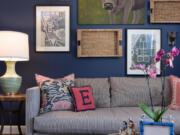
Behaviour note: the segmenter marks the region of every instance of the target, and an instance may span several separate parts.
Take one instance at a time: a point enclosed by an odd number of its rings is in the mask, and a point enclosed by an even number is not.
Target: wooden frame
[[[69,52],[70,50],[70,6],[36,6],[36,52]]]
[[[153,28],[146,28],[144,29],[127,29],[126,33],[127,35],[127,64],[126,68],[127,75],[145,75],[145,73],[143,71],[136,69],[136,65],[139,64],[145,65],[151,63],[151,59],[154,59],[155,56],[157,51],[160,49],[161,49],[161,29]],[[161,66],[160,62],[156,65],[158,69],[162,69],[161,68]],[[158,72],[157,74],[160,75],[160,70]]]
[[[77,40],[78,44],[77,51],[77,56],[80,57],[121,57],[122,55],[122,46],[120,45],[122,40],[122,29],[80,29],[78,30],[77,31]]]
[[[174,124],[172,123],[167,123],[155,122],[151,122],[141,121],[140,124],[140,135],[153,135],[151,134],[156,135],[174,135]]]
[[[150,0],[150,7],[151,11],[150,16],[150,22],[153,23],[180,23],[180,0]]]

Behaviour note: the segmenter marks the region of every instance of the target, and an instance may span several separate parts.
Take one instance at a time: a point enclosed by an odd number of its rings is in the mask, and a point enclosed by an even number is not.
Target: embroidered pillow
[[[69,92],[68,87],[70,86],[74,86],[74,74],[69,75],[61,79],[54,79],[50,78],[40,75],[36,74],[35,76],[37,84],[38,84],[41,90],[41,102],[40,113],[43,113],[58,110],[72,110],[73,107],[72,102],[72,98]]]
[[[83,111],[88,110],[94,110],[95,108],[94,100],[92,95],[91,88],[90,86],[86,86],[82,87],[68,87],[70,92],[73,99],[73,104],[75,112]]]
[[[171,103],[168,107],[169,109],[176,110],[180,110],[180,97],[179,99],[180,95],[180,78],[179,78],[175,76],[171,75],[170,77],[170,81],[172,92],[172,99]]]

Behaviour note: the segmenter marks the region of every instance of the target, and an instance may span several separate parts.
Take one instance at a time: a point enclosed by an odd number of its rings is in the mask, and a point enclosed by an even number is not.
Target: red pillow
[[[179,99],[180,95],[180,78],[179,78],[175,76],[171,75],[170,77],[170,81],[172,92],[172,99],[171,103],[168,107],[169,109],[176,110],[180,110],[180,97]]]
[[[74,100],[73,99],[73,104],[75,112],[83,111],[88,110],[94,110],[95,108],[94,100],[92,95],[91,88],[90,86],[85,86],[83,87],[68,87],[72,97]]]

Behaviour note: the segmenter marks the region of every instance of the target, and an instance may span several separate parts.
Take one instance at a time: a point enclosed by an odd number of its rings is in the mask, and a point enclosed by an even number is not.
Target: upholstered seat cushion
[[[93,96],[96,108],[103,107],[101,108],[106,107],[110,107],[110,85],[108,79],[109,78],[78,78],[76,79],[75,80],[75,86],[78,87],[87,86],[91,86]]]
[[[94,134],[92,133],[101,134],[106,134],[115,132],[119,132],[118,131],[121,125],[122,121],[127,120],[130,116],[135,123],[137,129],[138,127],[139,120],[140,116],[144,113],[137,107],[121,107],[119,108],[97,108],[96,110],[92,111],[77,112],[69,111],[59,111],[49,112],[36,117],[35,116],[34,123],[34,128],[36,132],[41,133],[52,133],[50,134],[57,133],[76,133],[74,134],[82,133],[86,134],[87,133]],[[180,124],[180,116],[179,111],[177,111],[171,110],[167,112],[167,115],[171,113],[176,119],[176,122],[175,131],[178,135],[180,132],[180,128],[176,127]]]

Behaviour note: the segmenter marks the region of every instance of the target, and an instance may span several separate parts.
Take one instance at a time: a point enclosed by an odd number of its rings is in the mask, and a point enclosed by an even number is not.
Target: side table
[[[9,114],[10,120],[10,132],[12,131],[11,127],[12,121],[12,114],[17,114],[18,124],[18,130],[20,135],[22,135],[21,126],[21,114],[22,106],[26,99],[26,95],[25,94],[9,95],[1,95],[0,93],[0,104],[1,120],[1,125],[0,134],[2,134],[3,133],[4,125],[5,118],[4,117],[6,112],[10,113]],[[19,102],[19,105],[17,110],[13,110],[12,107],[12,103],[15,102]],[[2,103],[3,102],[8,102],[10,103],[10,107],[7,111],[4,107]]]

